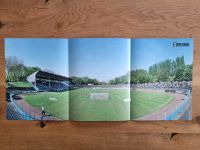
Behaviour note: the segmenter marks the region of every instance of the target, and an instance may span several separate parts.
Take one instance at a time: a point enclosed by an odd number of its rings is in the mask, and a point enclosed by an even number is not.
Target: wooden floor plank
[[[197,0],[170,0],[166,1],[158,0],[151,1],[139,0],[49,0],[0,0],[0,149],[64,149],[97,149],[142,149],[165,149],[169,150],[174,149],[198,149],[200,137],[200,124],[199,126],[200,106],[200,59],[199,55],[200,43],[200,2]],[[139,37],[193,37],[195,44],[193,72],[193,121],[150,121],[106,122],[94,123],[65,121],[63,122],[45,122],[45,126],[41,129],[39,121],[7,121],[5,118],[5,71],[3,38],[8,37],[27,37],[31,38],[36,37],[63,37],[67,38],[82,37],[128,37],[132,38]]]

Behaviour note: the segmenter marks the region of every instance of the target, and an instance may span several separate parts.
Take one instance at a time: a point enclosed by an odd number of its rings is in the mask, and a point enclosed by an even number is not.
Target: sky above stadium
[[[23,61],[24,65],[29,66],[35,66],[40,68],[43,70],[47,70],[52,71],[57,74],[67,76],[71,75],[72,76],[84,77],[86,76],[97,79],[100,81],[107,81],[116,77],[126,74],[130,69],[130,39],[105,38],[101,38],[71,39],[68,42],[68,39],[59,39],[61,38],[54,39],[50,38],[42,39],[20,38],[5,38],[5,54],[6,58],[10,56],[16,56],[18,59]],[[67,52],[69,47],[69,53]]]
[[[131,65],[131,69],[144,69],[148,70],[149,66],[159,62],[167,59],[171,59],[175,60],[176,57],[184,55],[185,60],[186,64],[191,64],[193,60],[193,44],[192,39],[183,39],[179,38],[163,39],[135,39],[105,38],[96,38],[74,39],[67,40],[69,39],[54,38],[39,39],[23,38],[5,38],[5,54],[6,58],[10,56],[15,56],[19,59],[23,61],[24,65],[29,66],[37,66],[43,70],[47,70],[52,71],[57,74],[67,76],[74,76],[83,77],[87,76],[91,78],[95,78],[101,81],[108,81],[113,78],[118,77],[127,73],[130,69],[130,63]],[[182,43],[190,43],[190,46],[182,47],[173,47],[173,42]],[[131,55],[131,64],[130,61],[130,53]],[[69,55],[68,52],[68,47],[69,49]]]
[[[36,66],[42,69],[43,70],[47,70],[52,71],[57,74],[65,76],[68,76],[68,40],[66,39],[52,39],[48,38],[44,39],[18,38],[6,38],[5,41],[5,56],[6,58],[10,56],[15,56],[19,59],[22,60],[25,66]]]
[[[132,39],[131,42],[131,68],[132,70],[139,69],[143,69],[148,70],[150,66],[154,64],[164,60],[169,59],[175,60],[177,56],[184,56],[185,62],[187,64],[192,64],[193,62],[193,40],[189,38],[151,38],[153,39],[148,38],[144,39]],[[174,42],[175,43],[189,43],[189,46],[177,46],[173,47]]]
[[[115,78],[125,74],[130,70],[130,39],[108,38],[94,38],[86,39],[88,38],[84,39],[70,39],[69,42],[69,65],[70,71],[69,69],[70,76],[74,76],[83,77],[88,76],[88,77],[97,79],[100,81],[108,81]]]

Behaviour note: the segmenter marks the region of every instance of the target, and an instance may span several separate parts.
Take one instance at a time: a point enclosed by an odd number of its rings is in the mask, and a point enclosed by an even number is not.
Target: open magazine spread
[[[193,54],[193,40],[190,38],[135,38],[131,39],[125,38],[74,38],[70,39],[60,38],[46,38],[42,39],[36,38],[5,38],[5,45],[6,85],[6,116],[8,120],[64,120],[87,121],[115,121],[138,120],[191,120],[192,116],[192,108],[191,104],[192,94],[192,76]]]

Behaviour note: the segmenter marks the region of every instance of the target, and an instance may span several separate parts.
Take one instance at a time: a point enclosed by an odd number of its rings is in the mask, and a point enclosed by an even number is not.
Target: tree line
[[[86,76],[87,77],[76,77],[74,76],[69,78],[72,79],[72,83],[74,84],[81,85],[89,85],[87,84],[100,85],[104,83],[98,81],[97,79],[93,79]]]
[[[174,60],[168,59],[167,60],[156,63],[150,66],[148,70],[140,69],[135,70],[131,71],[131,82],[132,84],[143,83],[165,82],[180,81],[191,81],[192,79],[192,64],[189,65],[185,64],[184,56],[180,56],[182,57],[178,57]]]
[[[26,81],[26,77],[35,72],[42,69],[39,68],[37,67],[32,67],[26,66],[24,65],[22,60],[20,60],[15,56],[10,56],[5,60],[6,66],[6,80],[7,82],[11,82]]]
[[[109,81],[110,84],[125,84],[129,83],[129,74],[130,76],[130,83],[133,84],[151,83],[158,82],[164,82],[183,81],[191,81],[192,79],[192,64],[189,65],[185,64],[184,56],[179,56],[181,57],[177,57],[175,60],[167,59],[167,60],[156,63],[150,66],[148,70],[143,69],[139,69],[133,70],[125,75],[120,77],[118,77]]]
[[[136,84],[160,82],[184,81],[191,81],[192,79],[192,64],[189,65],[185,64],[184,56],[180,56],[182,57],[178,57],[174,60],[168,59],[152,65],[148,68],[148,70],[143,69],[139,69],[133,70],[119,77],[114,78],[107,82],[101,82],[96,79],[87,77],[69,77],[71,78],[73,83],[75,84],[84,85],[92,84],[97,85],[102,85],[106,84],[110,85],[125,84],[131,83],[132,84]],[[40,68],[36,67],[25,66],[21,60],[14,56],[15,57],[9,56],[11,57],[6,58],[6,78],[7,82],[27,81],[26,80],[27,76],[39,70],[41,70]]]
[[[192,64],[189,65],[185,64],[184,56],[180,56],[175,59],[176,60],[168,59],[154,64],[149,67],[148,70],[143,69],[139,69],[133,70],[119,77],[114,78],[107,82],[100,82],[96,79],[92,79],[88,77],[72,77],[74,83],[77,84],[87,85],[88,84],[100,85],[105,84],[111,85],[124,84],[129,84],[127,83],[136,84],[149,83],[160,82],[164,82],[183,81],[191,81],[192,79]]]

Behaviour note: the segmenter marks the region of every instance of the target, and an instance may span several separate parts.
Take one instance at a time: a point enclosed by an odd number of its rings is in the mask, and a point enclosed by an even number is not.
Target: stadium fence
[[[167,116],[165,120],[178,120],[181,116],[181,115],[185,114],[184,113],[188,108],[190,104],[190,100],[187,96],[183,101],[183,103],[176,108],[171,114]]]
[[[191,106],[191,91],[189,90],[188,89],[186,97],[184,98],[182,103],[178,106],[177,106],[175,110],[171,110],[171,113],[168,115],[167,116],[165,112],[165,120],[177,120],[181,118],[188,109],[188,113],[192,113],[190,111],[192,110],[189,110]],[[191,114],[188,114],[189,118],[188,116],[188,120],[190,120]]]
[[[10,98],[11,102],[6,102],[11,104],[7,104],[7,118],[10,119],[10,118],[14,120],[35,120],[37,119],[35,114],[34,113],[29,111],[30,110],[27,110],[18,104],[12,97],[13,96],[11,93]],[[12,105],[13,107],[11,108],[10,106]]]

